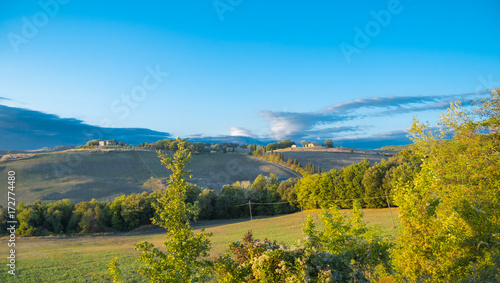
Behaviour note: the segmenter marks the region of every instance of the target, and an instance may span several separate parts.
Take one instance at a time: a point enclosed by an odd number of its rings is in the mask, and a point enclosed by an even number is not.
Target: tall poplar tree
[[[140,267],[139,272],[153,282],[196,282],[205,281],[211,274],[211,262],[205,259],[210,248],[209,233],[202,231],[196,234],[191,230],[190,220],[196,217],[199,211],[196,206],[186,202],[186,193],[188,186],[187,180],[190,176],[190,172],[184,170],[190,161],[191,155],[186,147],[186,140],[177,139],[178,149],[172,159],[162,152],[157,152],[163,164],[172,171],[168,185],[163,193],[153,205],[157,214],[152,223],[167,229],[164,245],[164,251],[154,247],[151,243],[146,242],[136,243],[136,249],[142,253],[137,260],[146,264]]]

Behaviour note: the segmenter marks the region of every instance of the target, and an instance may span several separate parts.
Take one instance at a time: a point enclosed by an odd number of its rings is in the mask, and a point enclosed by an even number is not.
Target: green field
[[[112,200],[116,197],[123,194],[137,193],[147,190],[152,190],[159,179],[168,177],[170,172],[161,164],[155,151],[59,151],[61,152],[39,153],[27,159],[0,162],[0,178],[7,183],[7,172],[11,170],[16,171],[16,202],[32,203],[36,200],[49,201],[55,201],[67,198],[74,202],[89,201],[94,198],[100,201],[105,200]],[[213,153],[193,156],[191,164],[187,169],[191,169],[194,177],[191,182],[206,188],[219,189],[225,184],[248,180],[253,181],[260,173],[269,176],[271,172],[281,178],[291,178],[293,174],[276,165],[241,154],[232,154]],[[0,194],[6,196],[7,186],[0,186]],[[2,206],[6,207],[6,198],[2,198]]]
[[[110,282],[107,271],[107,265],[115,256],[119,256],[118,262],[123,273],[123,282],[147,282],[136,271],[139,265],[135,260],[139,254],[134,249],[134,243],[142,241],[149,241],[160,247],[165,236],[161,230],[153,230],[148,232],[136,232],[113,235],[80,236],[72,237],[43,237],[23,238],[17,237],[16,242],[16,267],[18,275],[14,278],[7,274],[7,265],[2,263],[0,269],[0,282]],[[211,257],[215,257],[225,251],[228,243],[240,239],[248,230],[252,230],[255,238],[260,239],[266,238],[290,245],[303,238],[302,229],[302,215],[300,212],[288,215],[255,219],[251,221],[247,219],[203,221],[195,224],[194,229],[206,228],[208,232],[213,232]],[[392,229],[391,217],[387,209],[364,209],[365,219],[369,226],[379,225],[384,235],[391,237],[396,236],[396,230]],[[1,242],[3,262],[8,254],[7,245],[7,237],[2,237]],[[399,227],[398,214],[397,209],[393,208],[392,212],[395,218],[397,227]],[[317,215],[318,210],[304,211],[304,218],[309,214]],[[347,209],[343,213],[349,213]]]

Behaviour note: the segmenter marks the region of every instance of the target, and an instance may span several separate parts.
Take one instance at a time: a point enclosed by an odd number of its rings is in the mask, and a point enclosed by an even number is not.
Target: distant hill
[[[111,200],[122,194],[138,193],[144,191],[150,191],[157,187],[161,178],[167,178],[170,173],[161,163],[154,151],[83,151],[72,150],[68,151],[37,153],[31,153],[23,159],[0,162],[0,175],[2,180],[7,180],[7,172],[11,170],[16,171],[16,202],[31,203],[36,200],[49,201],[54,201],[66,198],[76,202],[83,201],[88,201],[94,198],[98,200]],[[192,161],[188,169],[192,170],[193,178],[189,181],[203,187],[215,189],[220,189],[223,185],[245,180],[252,181],[260,174],[268,175],[272,173],[281,178],[294,178],[294,174],[268,162],[240,154],[231,154],[213,153],[211,154],[193,155]],[[7,186],[1,186],[0,194],[7,195]],[[6,206],[6,198],[2,198],[1,205]]]
[[[135,144],[160,140],[170,137],[169,133],[140,128],[105,128],[86,124],[82,120],[67,118],[62,118],[56,115],[25,109],[0,105],[0,114],[3,124],[9,127],[0,127],[0,136],[5,137],[0,140],[0,149],[5,150],[26,150],[47,147],[56,147],[62,144],[76,146],[86,144],[87,141],[95,139],[107,140],[108,139],[115,139],[131,144]]]
[[[378,151],[393,151],[398,152],[404,149],[410,145],[392,145],[390,146],[386,146],[376,149]]]
[[[233,143],[242,145],[243,144],[251,144],[266,145],[270,143],[275,142],[274,140],[262,139],[255,138],[244,136],[228,136],[200,137],[196,136],[194,137],[190,137],[188,138],[190,142],[195,142],[218,143]]]
[[[349,151],[352,149],[335,149],[315,148],[307,149],[299,148],[295,150],[286,149],[274,151],[283,153],[285,163],[289,158],[296,159],[304,168],[308,162],[315,165],[315,171],[320,164],[322,171],[328,171],[332,169],[342,169],[354,163],[360,162],[365,159],[369,160],[372,164],[379,162],[383,158],[387,159],[391,156],[387,156],[382,153],[377,153],[372,151],[368,151],[353,149],[353,153]]]
[[[30,150],[26,150],[26,152],[49,152],[62,151],[66,150],[73,149],[76,147],[74,146],[67,145],[63,145],[61,146],[49,147],[45,147],[38,149]]]

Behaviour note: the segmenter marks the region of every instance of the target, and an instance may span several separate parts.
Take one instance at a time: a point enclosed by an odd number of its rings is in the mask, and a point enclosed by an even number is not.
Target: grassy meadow
[[[134,249],[134,243],[142,241],[152,242],[159,248],[164,240],[164,232],[158,229],[148,231],[140,231],[111,235],[101,235],[65,237],[44,237],[16,238],[16,262],[17,276],[13,277],[7,274],[7,266],[3,263],[0,268],[0,282],[110,282],[107,271],[107,264],[116,256],[120,257],[118,262],[122,271],[123,282],[147,282],[136,271],[139,265],[135,260],[139,254]],[[311,210],[282,216],[257,218],[252,221],[245,219],[204,221],[194,224],[193,228],[197,230],[204,228],[209,232],[213,233],[211,257],[216,257],[225,251],[228,243],[241,239],[248,230],[252,230],[255,238],[260,239],[266,238],[290,245],[303,238],[302,229],[302,219],[309,215],[317,216],[319,210]],[[393,229],[389,209],[364,209],[364,220],[370,226],[379,225],[384,236],[394,237],[397,230]],[[396,226],[399,227],[398,216],[398,210],[393,208],[392,212],[396,221]],[[1,246],[7,246],[7,237],[2,237]],[[7,251],[3,248],[2,258],[7,255]],[[349,210],[342,210],[343,213],[349,214]]]

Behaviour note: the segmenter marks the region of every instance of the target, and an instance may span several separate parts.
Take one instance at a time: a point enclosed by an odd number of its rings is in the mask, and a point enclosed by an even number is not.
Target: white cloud
[[[393,116],[397,114],[410,113],[414,113],[432,110],[439,110],[448,108],[451,102],[459,100],[463,101],[465,105],[469,104],[473,99],[483,95],[487,92],[445,95],[423,96],[406,96],[374,97],[361,99],[357,99],[336,104],[329,106],[322,110],[311,112],[262,111],[258,113],[270,123],[269,128],[272,132],[275,139],[294,138],[317,136],[328,136],[330,131],[335,133],[346,132],[354,132],[358,131],[363,127],[369,127],[372,125],[364,125],[361,127],[345,127],[345,124],[340,125],[338,124],[356,119],[367,119],[377,117]],[[321,126],[330,128],[321,131],[320,135],[316,132],[323,127]],[[340,130],[330,130],[340,126]]]
[[[240,127],[230,127],[230,135],[233,136],[239,136],[254,137],[250,130]]]

